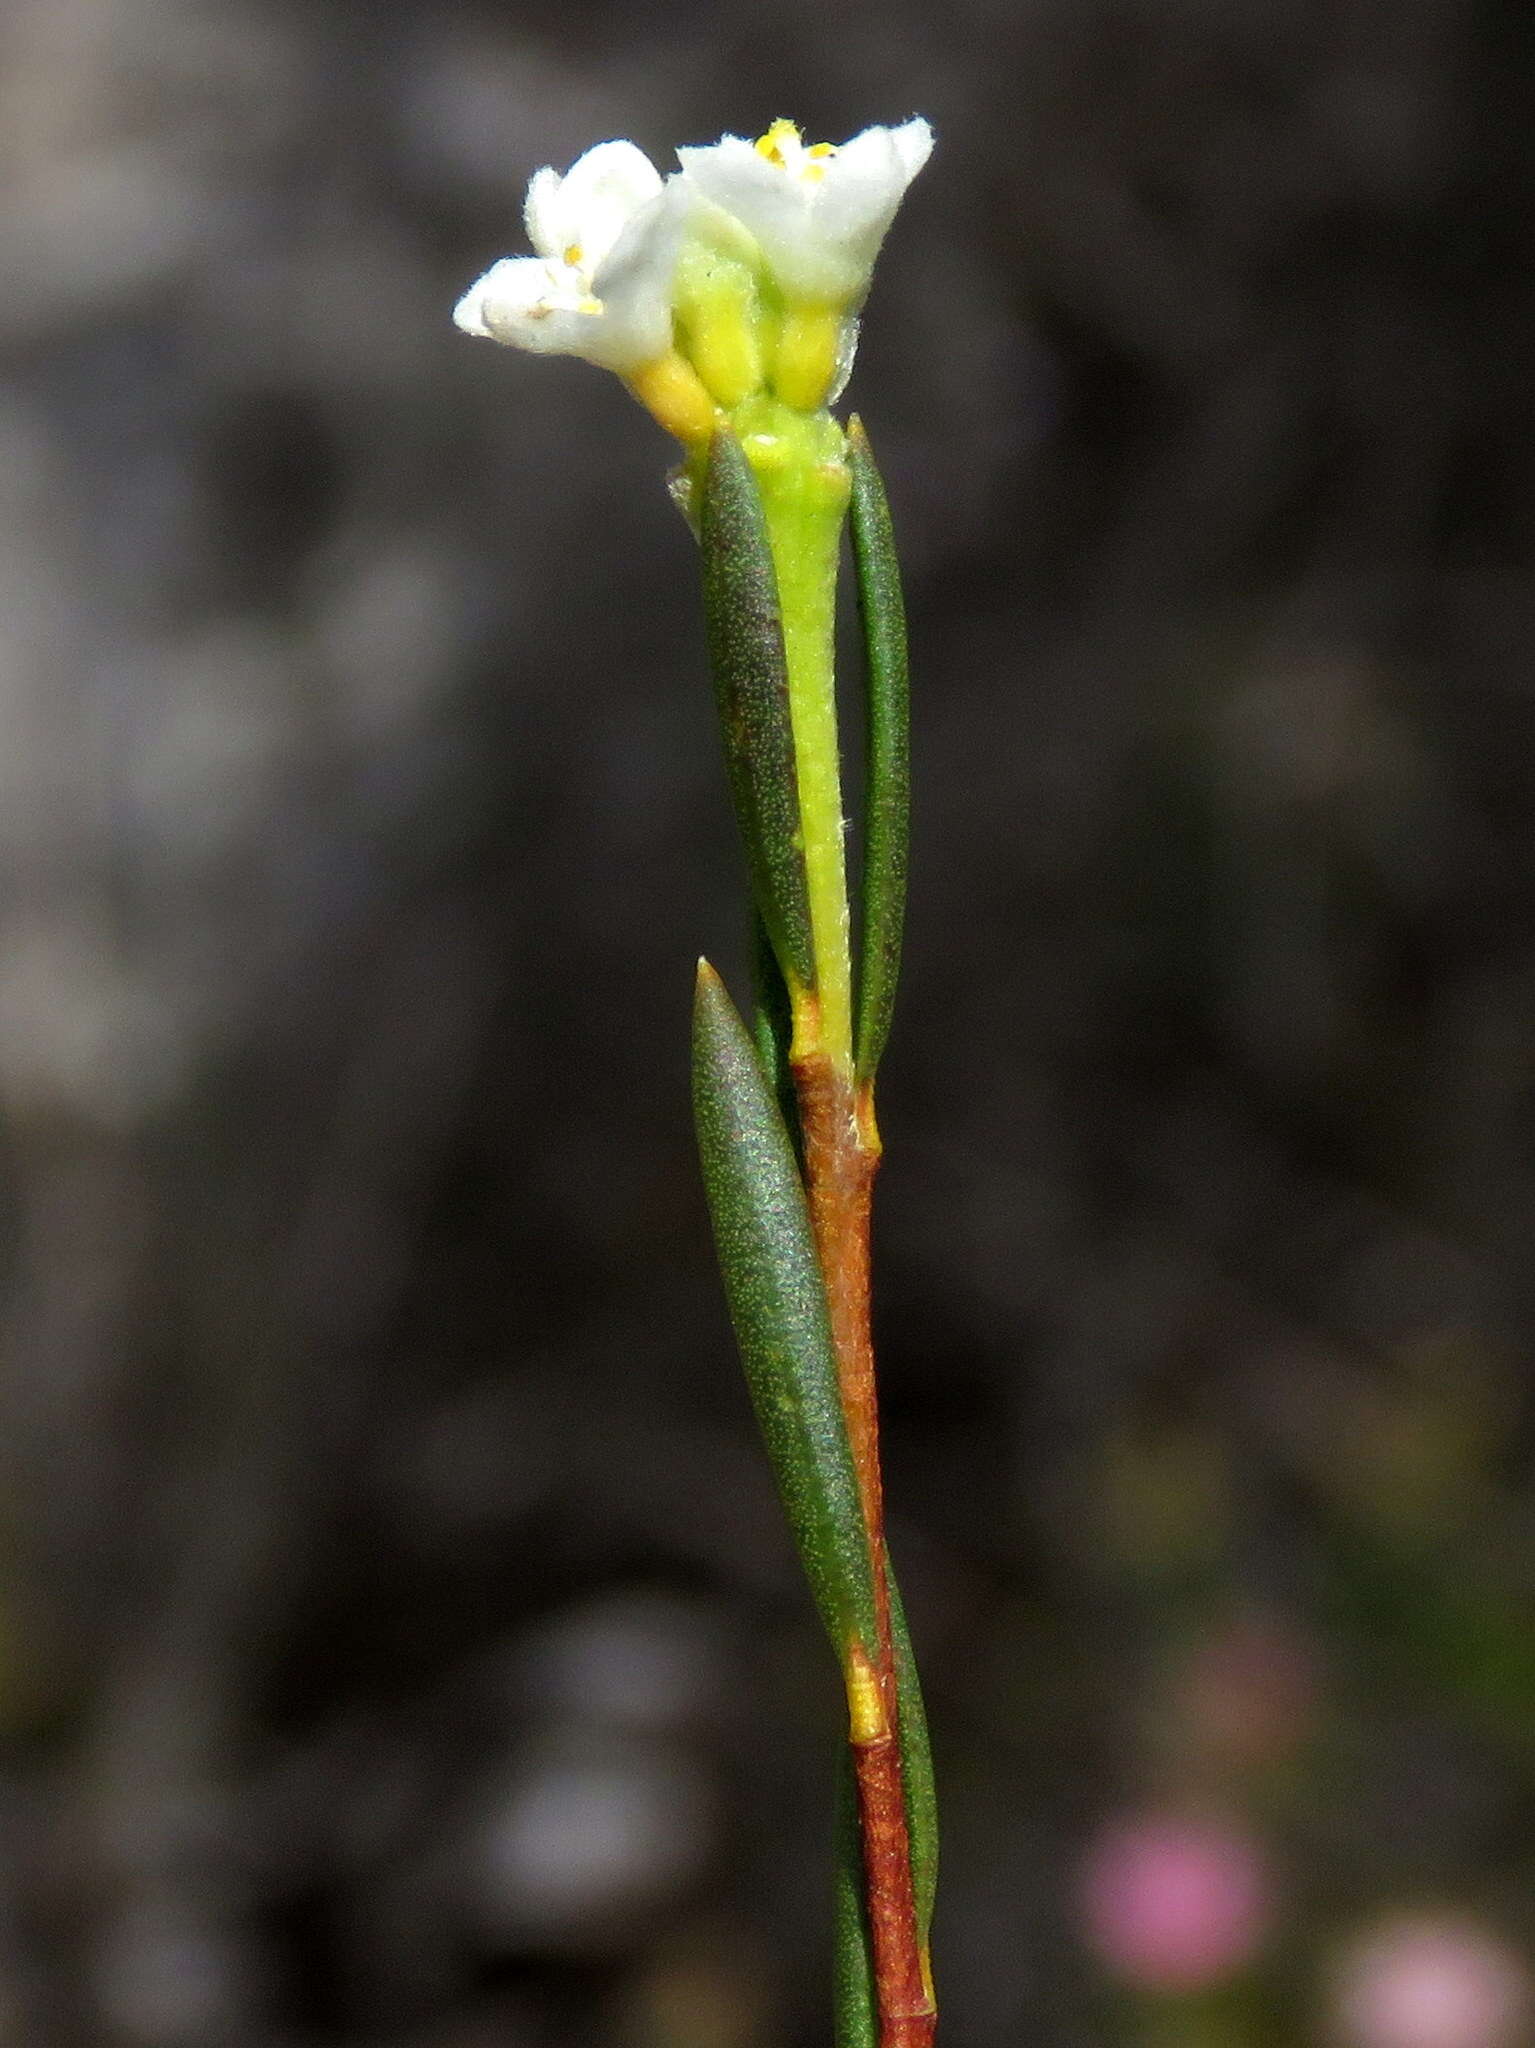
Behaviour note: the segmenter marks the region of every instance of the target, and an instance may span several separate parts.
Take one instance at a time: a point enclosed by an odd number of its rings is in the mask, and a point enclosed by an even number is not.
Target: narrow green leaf
[[[736,435],[722,427],[713,437],[703,479],[700,522],[704,602],[711,660],[734,808],[748,863],[754,896],[785,976],[807,989],[814,985],[814,955],[805,862],[800,840],[800,807],[779,591],[757,483]]]
[[[795,1150],[797,1164],[803,1169],[802,1142],[799,1129],[797,1100],[789,1057],[793,1031],[792,1011],[785,982],[761,915],[752,910],[752,966],[755,997],[752,1024],[754,1041]]]
[[[902,1770],[918,1925],[924,1942],[929,1938],[935,1900],[938,1868],[938,1830],[936,1796],[927,1724],[915,1659],[899,1589],[887,1557],[886,1570],[890,1604]]]
[[[765,1073],[782,1107],[785,1089],[793,1086],[788,1054],[792,1037],[792,1015],[786,986],[761,915],[752,909],[752,973],[754,998],[753,1033]]]
[[[755,1047],[724,986],[707,962],[700,962],[694,1012],[693,1087],[699,1150],[726,1295],[753,1404],[807,1578],[840,1659],[855,1639],[867,1649],[876,1640],[874,1589],[859,1494],[839,1401],[836,1368],[820,1269],[793,1148]]]
[[[837,1793],[834,1887],[834,2048],[878,2048],[879,2027],[871,1942],[864,1901],[865,1875],[855,1780],[850,1751],[844,1747],[841,1757]]]
[[[862,943],[856,1026],[856,1068],[862,1082],[873,1078],[888,1038],[899,972],[907,883],[910,795],[909,692],[905,617],[900,574],[887,496],[860,420],[851,420],[848,438],[852,476],[851,526],[859,605],[864,632],[867,742]]]

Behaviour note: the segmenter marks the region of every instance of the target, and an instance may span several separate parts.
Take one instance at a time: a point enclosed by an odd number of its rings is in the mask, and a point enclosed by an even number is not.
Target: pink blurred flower
[[[1513,1950],[1471,1918],[1425,1913],[1397,1916],[1356,1941],[1337,1962],[1332,1985],[1332,2033],[1347,2048],[1511,2048],[1523,2039],[1531,2008],[1531,1982],[1527,1966]]]
[[[1259,1844],[1236,1824],[1151,1812],[1121,1818],[1107,1825],[1090,1845],[1081,1873],[1080,1901],[1087,1938],[1106,1966],[1145,1989],[1173,1992],[1197,1989],[1233,1974],[1251,1958],[1266,1933],[1270,1917],[1268,1872]]]

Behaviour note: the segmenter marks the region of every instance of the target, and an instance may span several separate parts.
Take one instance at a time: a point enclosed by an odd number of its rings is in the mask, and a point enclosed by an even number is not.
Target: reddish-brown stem
[[[880,2048],[930,2048],[936,2017],[917,1920],[902,1769],[885,1548],[876,1391],[870,1322],[870,1223],[872,1190],[881,1152],[869,1105],[818,1050],[792,1059],[801,1126],[809,1207],[824,1277],[844,1415],[869,1542],[876,1607],[877,1640],[869,1673],[879,1708],[866,1727],[853,1727],[852,1748],[860,1817]]]

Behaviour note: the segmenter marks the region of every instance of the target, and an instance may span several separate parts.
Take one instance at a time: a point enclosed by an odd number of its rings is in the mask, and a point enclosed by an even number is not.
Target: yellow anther
[[[566,265],[575,269],[580,269],[583,265],[583,249],[579,243],[572,243],[563,251],[563,260]]]
[[[780,119],[775,121],[755,145],[756,151],[781,168],[787,168],[785,149],[786,143],[791,150],[797,150],[801,142],[800,132],[795,123],[786,119]]]

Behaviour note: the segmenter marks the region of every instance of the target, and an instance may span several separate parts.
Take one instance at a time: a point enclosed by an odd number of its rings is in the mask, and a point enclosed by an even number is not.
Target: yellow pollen
[[[567,247],[563,253],[563,261],[568,267],[577,269],[581,268],[583,261],[583,251],[580,243],[573,243]]]
[[[775,121],[755,145],[757,152],[780,168],[787,168],[785,145],[797,149],[801,140],[799,128],[793,122],[786,119],[780,119]]]
[[[828,143],[813,145],[806,153],[806,161],[803,168],[802,175],[807,182],[819,182],[824,179],[828,161],[836,152],[836,146]]]

